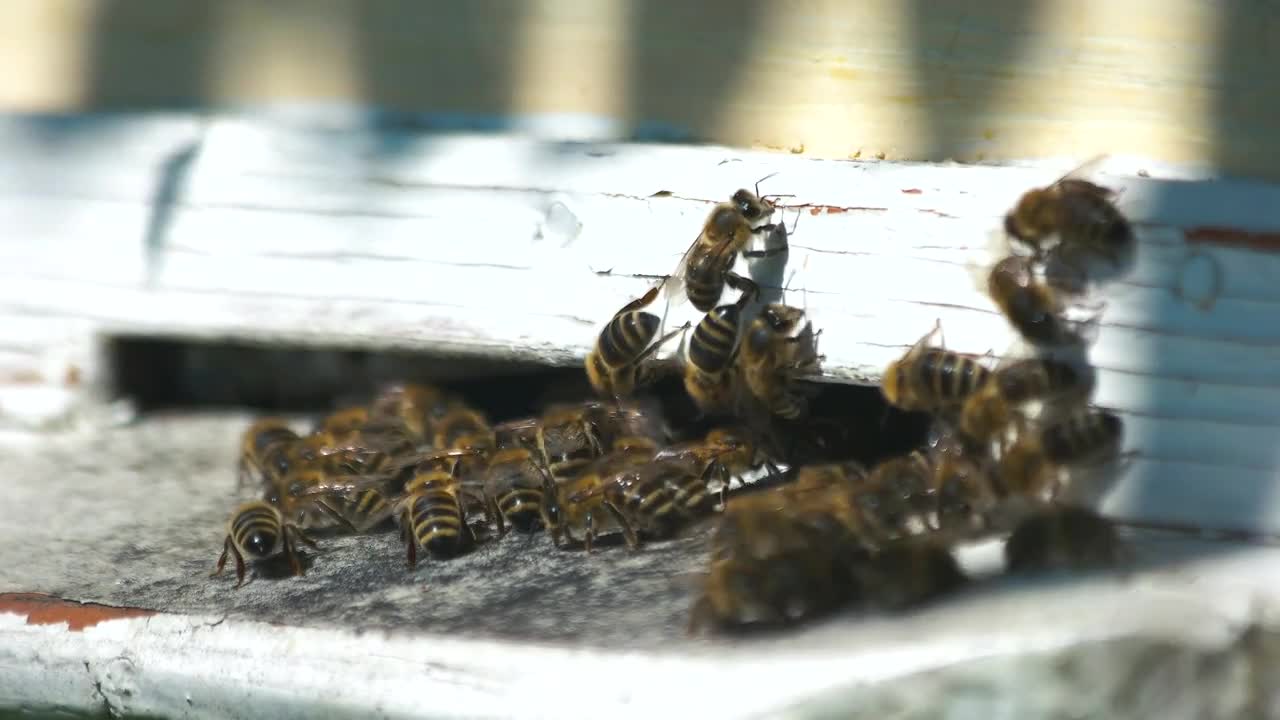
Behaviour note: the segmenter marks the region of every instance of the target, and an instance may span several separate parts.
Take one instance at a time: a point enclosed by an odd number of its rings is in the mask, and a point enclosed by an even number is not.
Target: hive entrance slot
[[[364,402],[385,384],[399,379],[438,384],[456,392],[495,420],[532,415],[548,403],[581,400],[592,396],[580,367],[557,367],[474,357],[445,356],[401,351],[197,341],[167,338],[115,337],[107,345],[112,392],[118,397],[130,398],[142,413],[235,409],[278,414],[320,414],[338,407]],[[927,418],[887,408],[877,388],[821,383],[813,400],[814,415],[820,419],[818,433],[838,428],[842,448],[831,448],[838,456],[869,461],[908,450],[924,441],[928,428]],[[677,377],[658,382],[650,391],[680,433],[698,433],[707,423],[698,419]]]

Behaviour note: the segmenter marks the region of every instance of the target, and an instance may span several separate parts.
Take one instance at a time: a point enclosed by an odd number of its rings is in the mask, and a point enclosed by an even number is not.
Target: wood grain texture
[[[820,329],[825,380],[874,384],[887,363],[940,321],[950,349],[1000,355],[1017,346],[1005,322],[977,286],[974,273],[992,261],[992,231],[1023,190],[1050,182],[1068,167],[998,167],[834,161],[716,148],[543,142],[520,137],[372,132],[358,127],[318,129],[241,118],[200,122],[178,115],[130,125],[102,119],[102,141],[18,147],[0,178],[0,225],[10,240],[0,245],[0,317],[26,318],[3,326],[6,343],[27,345],[42,362],[64,351],[56,332],[149,334],[409,349],[579,364],[611,313],[675,267],[713,203],[771,173],[761,191],[787,193],[785,218],[796,225],[786,260],[741,265],[775,296],[806,307]],[[1097,402],[1125,415],[1129,446],[1141,452],[1108,502],[1117,513],[1214,525],[1280,528],[1280,510],[1271,493],[1277,465],[1274,438],[1280,423],[1280,340],[1272,323],[1280,297],[1280,259],[1264,241],[1280,230],[1280,188],[1259,184],[1198,180],[1119,162],[1101,168],[1096,179],[1122,191],[1122,207],[1139,227],[1140,247],[1132,271],[1093,298],[1106,304],[1090,359],[1098,370]],[[667,308],[668,326],[698,318],[687,304]],[[18,120],[0,127],[8,145],[24,136]],[[373,151],[394,145],[392,157]]]
[[[391,0],[334,0],[302,6],[237,0],[115,2],[111,0],[13,0],[0,7],[0,20],[12,40],[0,48],[0,61],[10,70],[0,82],[0,106],[12,110],[70,110],[188,105],[220,106],[296,101],[371,105],[429,115],[433,124],[508,127],[550,113],[556,132],[701,138],[719,144],[773,148],[819,157],[981,161],[1116,152],[1173,162],[1213,164],[1235,174],[1276,180],[1280,149],[1272,129],[1280,108],[1274,77],[1280,11],[1270,2],[1179,0],[1002,0],[941,6],[921,0],[708,1],[702,3],[555,0],[454,2]]]

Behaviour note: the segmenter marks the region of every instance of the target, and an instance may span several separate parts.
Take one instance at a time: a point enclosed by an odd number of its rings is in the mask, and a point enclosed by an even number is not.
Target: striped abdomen
[[[492,430],[485,417],[478,412],[467,408],[459,407],[449,412],[436,426],[433,440],[436,447],[440,449],[457,449],[476,446],[478,443],[485,447],[491,445]]]
[[[1065,464],[1087,460],[1114,451],[1119,445],[1124,425],[1118,415],[1106,410],[1092,409],[1088,411],[1075,413],[1062,421],[1044,429],[1041,435],[1041,443],[1046,456],[1052,463]]]
[[[1047,358],[1032,358],[1019,361],[996,371],[994,377],[1000,396],[1012,404],[1020,404],[1036,400],[1040,400],[1075,392],[1083,389],[1083,382],[1079,372],[1071,364]]]
[[[688,361],[704,373],[720,373],[731,365],[734,359],[740,327],[741,309],[737,304],[719,306],[708,312],[694,329],[688,348]]]
[[[976,391],[990,379],[991,371],[972,357],[941,349],[931,348],[924,350],[911,369],[915,375],[914,384],[922,390],[921,396],[930,400],[937,405],[948,405],[961,402]]]
[[[433,487],[420,490],[411,496],[405,512],[408,519],[413,541],[433,556],[439,558],[451,557],[465,548],[467,533],[463,511],[456,495],[448,487]]]
[[[1061,241],[1065,244],[1085,246],[1114,259],[1134,242],[1133,228],[1112,201],[1112,192],[1087,181],[1067,180],[1060,183],[1059,212]]]
[[[618,476],[604,489],[605,500],[610,504],[639,531],[661,536],[669,534],[674,528],[680,516],[675,493],[667,483],[663,473],[656,471],[641,471]]]
[[[661,318],[654,314],[638,310],[633,310],[616,315],[605,327],[600,334],[596,348],[600,360],[608,369],[615,370],[632,364],[645,350],[656,336],[661,323]]]
[[[492,500],[505,521],[520,532],[533,532],[542,526],[542,518],[544,478],[539,468],[539,463],[527,449],[514,448],[500,451],[492,458],[484,487],[485,495]]]
[[[228,532],[234,545],[244,554],[256,558],[266,558],[278,552],[282,544],[283,534],[283,523],[281,515],[275,508],[265,502],[257,501],[243,505],[233,517],[229,524]]]

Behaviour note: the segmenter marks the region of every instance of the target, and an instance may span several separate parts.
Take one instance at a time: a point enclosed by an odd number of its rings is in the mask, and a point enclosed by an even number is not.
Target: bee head
[[[764,200],[750,190],[740,189],[732,195],[732,202],[735,209],[749,221],[753,222],[765,219],[771,215],[774,209],[771,203]]]

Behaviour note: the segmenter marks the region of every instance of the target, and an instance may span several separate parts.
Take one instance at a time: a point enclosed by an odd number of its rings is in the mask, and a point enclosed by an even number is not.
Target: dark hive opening
[[[584,374],[579,367],[556,367],[467,356],[447,356],[399,351],[376,351],[335,347],[288,346],[159,338],[115,337],[107,344],[112,393],[133,400],[141,413],[247,409],[265,414],[322,414],[339,407],[366,402],[384,384],[401,380],[436,384],[456,392],[495,421],[531,415],[549,403],[582,400],[592,396]],[[798,423],[773,423],[772,428],[800,448],[807,462],[853,458],[869,463],[919,447],[928,432],[929,417],[888,407],[876,387],[820,383],[813,386],[810,418]],[[706,431],[714,422],[699,418],[677,377],[667,377],[649,389],[660,402],[666,416],[681,435],[694,436]]]

